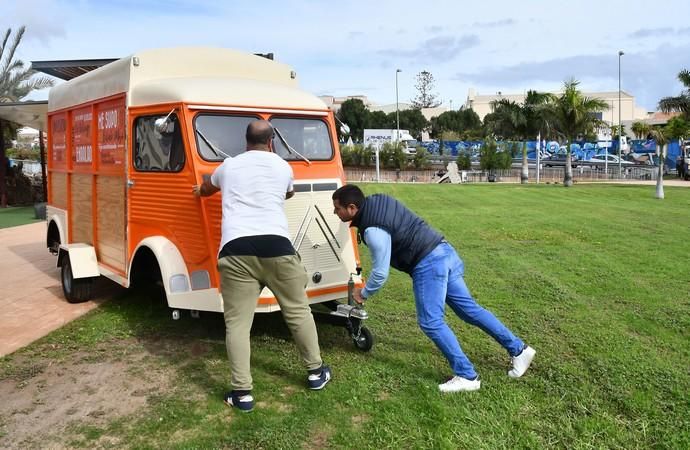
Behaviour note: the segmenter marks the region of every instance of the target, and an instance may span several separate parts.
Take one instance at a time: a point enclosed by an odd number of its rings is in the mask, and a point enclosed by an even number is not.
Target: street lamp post
[[[395,142],[399,142],[400,138],[399,112],[398,91],[398,73],[402,72],[402,70],[400,69],[396,69],[396,138]]]
[[[618,53],[618,113],[619,119],[618,123],[619,127],[619,136],[618,159],[618,165],[619,179],[622,175],[622,163],[621,159],[622,143],[622,132],[623,130],[621,118],[621,57],[625,54],[621,49]]]

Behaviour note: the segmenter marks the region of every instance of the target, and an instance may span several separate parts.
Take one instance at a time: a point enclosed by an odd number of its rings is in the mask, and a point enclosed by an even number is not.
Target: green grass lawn
[[[32,223],[42,219],[35,219],[35,214],[33,205],[28,207],[16,207],[0,208],[0,228],[7,228]]]
[[[480,185],[362,185],[367,193],[386,192],[400,199],[444,233],[465,260],[467,282],[477,299],[538,351],[532,367],[520,381],[506,377],[509,361],[505,352],[483,332],[450,315],[448,321],[482,377],[482,389],[476,393],[440,394],[436,385],[451,375],[446,361],[416,326],[410,279],[395,271],[382,291],[368,303],[369,326],[378,340],[370,354],[356,351],[343,329],[323,324],[319,328],[323,357],[333,367],[334,379],[323,392],[308,392],[296,350],[279,316],[257,315],[252,340],[252,356],[257,410],[247,415],[224,407],[221,397],[229,382],[222,318],[217,314],[172,322],[168,310],[140,295],[126,294],[36,343],[0,361],[0,380],[17,382],[17,390],[48,367],[79,360],[128,362],[130,355],[144,353],[147,357],[121,377],[145,377],[154,368],[168,370],[173,381],[136,412],[104,421],[72,421],[67,429],[44,441],[79,447],[194,448],[569,448],[690,448],[690,232],[690,189],[666,187],[666,200],[654,200],[654,186],[578,185],[568,190],[560,186]],[[6,410],[0,417],[0,437],[11,432]],[[368,253],[363,250],[364,268],[369,268]]]

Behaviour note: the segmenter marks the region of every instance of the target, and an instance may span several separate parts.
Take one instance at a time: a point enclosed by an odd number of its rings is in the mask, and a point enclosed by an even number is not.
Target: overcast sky
[[[520,93],[529,90],[558,90],[565,78],[578,78],[584,91],[616,91],[618,87],[618,50],[622,48],[622,89],[635,96],[638,104],[652,111],[661,97],[679,94],[682,88],[675,75],[683,68],[690,69],[690,0],[572,0],[568,2],[541,0],[467,2],[436,0],[425,1],[340,1],[292,0],[278,1],[136,0],[0,0],[0,30],[28,26],[19,54],[24,61],[123,57],[142,49],[186,45],[228,47],[250,52],[273,52],[278,60],[294,67],[303,88],[317,95],[365,95],[379,104],[395,103],[395,70],[399,67],[399,102],[408,102],[415,94],[415,75],[425,69],[435,75],[435,90],[446,106],[457,107],[465,102],[469,87],[481,94]],[[47,98],[46,92],[32,98]]]

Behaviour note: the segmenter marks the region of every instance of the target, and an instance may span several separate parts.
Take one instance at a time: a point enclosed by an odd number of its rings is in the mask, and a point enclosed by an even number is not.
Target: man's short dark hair
[[[337,200],[341,206],[345,206],[353,204],[359,209],[361,206],[365,198],[364,194],[358,186],[351,184],[346,184],[335,191],[332,196],[332,200]]]
[[[247,127],[246,134],[246,141],[249,146],[258,145],[265,145],[273,138],[274,132],[273,128],[268,121],[261,120],[251,122]]]

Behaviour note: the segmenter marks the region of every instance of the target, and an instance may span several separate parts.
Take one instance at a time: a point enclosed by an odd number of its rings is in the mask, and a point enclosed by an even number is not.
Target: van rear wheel
[[[86,278],[74,279],[69,254],[64,254],[61,266],[61,282],[64,296],[69,303],[79,303],[87,301],[91,299],[93,288],[93,277]]]

